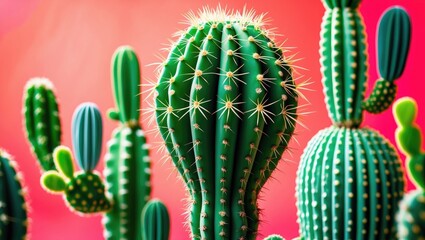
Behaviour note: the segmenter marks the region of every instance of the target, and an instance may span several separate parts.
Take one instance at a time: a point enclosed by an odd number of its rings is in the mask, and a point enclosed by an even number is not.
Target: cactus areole
[[[190,26],[180,34],[180,39],[174,44],[161,68],[158,82],[155,87],[155,111],[157,123],[167,149],[175,166],[186,184],[191,197],[190,224],[193,239],[256,239],[258,222],[257,196],[276,166],[288,144],[294,130],[297,114],[298,93],[292,77],[292,68],[288,59],[283,55],[285,51],[273,41],[271,32],[265,29],[262,16],[255,17],[253,11],[235,12],[230,13],[222,10],[203,9],[199,17],[189,13]]]
[[[396,87],[394,81],[403,73],[410,42],[410,19],[403,9],[396,7],[386,12],[380,21],[378,39],[380,73],[381,77],[376,83],[372,93],[368,99],[364,99],[364,95],[367,78],[367,52],[363,21],[358,8],[361,0],[324,0],[326,10],[323,20],[320,47],[323,82],[326,103],[333,126],[319,132],[308,144],[302,156],[297,175],[297,185],[296,194],[301,236],[307,239],[396,239],[395,215],[404,190],[404,179],[399,158],[393,146],[377,132],[368,128],[361,128],[364,110],[373,113],[379,113],[387,109],[395,99]]]

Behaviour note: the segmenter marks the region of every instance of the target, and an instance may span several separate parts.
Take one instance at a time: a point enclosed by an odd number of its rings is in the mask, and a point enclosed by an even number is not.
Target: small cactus
[[[265,238],[263,239],[265,240],[285,240],[282,236],[275,234],[269,236]]]
[[[23,110],[24,118],[24,123],[26,131],[26,135],[32,147],[32,151],[36,156],[39,163],[43,171],[54,170],[54,166],[52,154],[55,148],[60,145],[61,137],[61,129],[57,102],[52,82],[45,78],[34,78],[27,82],[25,89]]]
[[[193,16],[189,18],[191,24],[174,45],[162,67],[159,79],[155,89],[155,108],[157,124],[171,158],[187,186],[191,197],[190,225],[193,239],[256,239],[259,217],[257,205],[257,196],[277,165],[293,133],[297,118],[298,94],[292,75],[292,67],[288,57],[284,57],[284,50],[274,43],[271,33],[265,29],[262,17],[254,17],[254,11],[234,12],[230,15],[227,11],[206,9],[199,17]]]
[[[403,196],[405,183],[399,157],[390,142],[372,129],[360,127],[362,123],[364,110],[377,114],[387,109],[394,100],[396,89],[394,80],[400,77],[404,69],[410,42],[410,23],[409,16],[402,8],[394,7],[384,13],[379,25],[378,42],[378,52],[379,68],[382,79],[377,82],[369,99],[364,100],[368,64],[367,59],[366,38],[362,17],[358,9],[361,0],[323,0],[326,10],[323,20],[321,35],[321,60],[325,100],[333,126],[320,131],[310,141],[305,149],[297,172],[296,189],[298,215],[300,226],[300,235],[308,239],[394,239],[396,235],[395,217],[399,202]]]
[[[112,209],[105,214],[103,221],[105,239],[112,240],[137,239],[141,239],[142,235],[140,227],[141,225],[141,216],[143,208],[149,199],[151,190],[150,181],[150,162],[148,146],[139,120],[140,98],[139,88],[140,82],[140,72],[138,59],[136,54],[132,48],[128,46],[124,46],[117,49],[112,59],[112,82],[115,99],[116,108],[109,111],[109,115],[110,119],[118,121],[119,125],[114,131],[111,139],[108,143],[108,152],[105,157],[106,164],[104,172],[107,185],[107,190],[112,199],[113,205]]]
[[[398,126],[396,133],[396,139],[399,149],[407,156],[406,161],[406,166],[407,172],[410,178],[416,186],[417,190],[412,191],[406,194],[402,200],[397,218],[399,239],[404,240],[425,239],[425,164],[425,153],[422,147],[422,135],[421,130],[415,121],[417,116],[417,107],[416,103],[413,99],[405,97],[396,102],[393,109],[394,116]]]
[[[169,215],[166,206],[159,200],[154,199],[148,202],[145,206],[142,213],[142,229],[143,235],[142,239],[147,240],[169,240],[170,222]]]
[[[107,211],[112,207],[105,195],[105,187],[98,173],[93,171],[99,160],[102,141],[102,122],[99,110],[94,104],[88,103],[79,106],[76,110],[74,114],[72,126],[72,138],[78,164],[84,171],[74,174],[73,159],[70,149],[62,146],[57,147],[54,152],[54,162],[57,170],[46,171],[42,176],[41,181],[42,186],[48,191],[54,193],[64,193],[68,204],[72,209],[83,214],[101,212]]]
[[[16,169],[17,165],[6,151],[0,149],[0,240],[21,240],[27,238],[27,227],[28,223],[27,214],[27,206],[25,200],[23,186],[21,176]]]

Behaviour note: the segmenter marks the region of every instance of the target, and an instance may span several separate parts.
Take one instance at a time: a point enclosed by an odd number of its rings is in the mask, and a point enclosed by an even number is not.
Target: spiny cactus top
[[[24,191],[22,183],[22,176],[17,171],[16,164],[8,153],[2,149],[0,149],[0,240],[21,240],[27,238],[27,227],[28,223],[27,216],[27,205],[24,196]]]
[[[381,18],[378,37],[378,55],[381,78],[377,81],[370,97],[364,102],[365,87],[367,83],[368,59],[363,21],[360,13],[357,8],[361,1],[337,0],[338,1],[325,0],[325,5],[327,9],[323,21],[321,33],[322,37],[320,50],[324,90],[326,98],[326,104],[331,118],[336,126],[356,127],[361,124],[363,117],[363,109],[372,113],[379,113],[387,109],[394,100],[396,91],[395,79],[399,78],[404,69],[410,43],[410,18],[402,8],[396,7],[390,9]]]
[[[155,88],[155,107],[157,123],[168,150],[174,163],[187,185],[192,197],[191,224],[193,238],[210,239],[255,239],[258,224],[258,215],[256,201],[258,193],[275,168],[294,130],[297,114],[298,93],[292,77],[292,67],[289,58],[284,56],[285,51],[273,41],[273,34],[265,28],[262,15],[255,18],[254,11],[230,12],[205,8],[199,15],[189,14],[190,26],[179,34],[180,38],[172,47],[166,60],[161,67],[159,80]]]
[[[41,167],[45,171],[54,169],[52,154],[55,148],[60,145],[61,134],[60,121],[58,111],[58,106],[53,85],[47,78],[33,78],[25,85],[24,104],[23,109],[26,134],[29,141]]]

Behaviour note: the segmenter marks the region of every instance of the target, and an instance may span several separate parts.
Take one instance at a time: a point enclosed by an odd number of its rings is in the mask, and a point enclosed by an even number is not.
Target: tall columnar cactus
[[[405,195],[401,203],[397,219],[399,239],[408,240],[425,239],[425,173],[425,152],[422,147],[422,135],[420,127],[416,124],[417,109],[416,102],[410,98],[404,98],[397,101],[393,109],[394,114],[398,127],[396,131],[396,136],[397,144],[401,151],[407,156],[406,161],[406,168],[410,178],[416,186],[418,190],[414,190]]]
[[[103,221],[105,229],[104,234],[106,239],[120,240],[129,239],[141,239],[142,233],[140,228],[142,210],[149,198],[151,189],[150,182],[150,161],[148,148],[144,134],[139,122],[140,96],[139,90],[140,80],[140,74],[139,63],[136,54],[130,47],[125,46],[119,48],[115,53],[112,62],[112,77],[116,108],[110,111],[109,116],[112,119],[117,121],[121,124],[114,130],[112,139],[108,143],[108,152],[105,157],[106,163],[104,174],[106,179],[108,193],[111,195],[113,204],[112,210],[106,213]]]
[[[405,64],[410,40],[410,21],[405,11],[400,8],[392,8],[381,18],[378,37],[379,68],[382,79],[378,81],[369,99],[364,102],[364,93],[367,75],[367,58],[366,39],[362,18],[358,9],[361,0],[348,1],[344,0],[324,0],[326,11],[322,22],[321,59],[323,82],[327,108],[334,125],[319,132],[308,144],[302,156],[297,175],[297,187],[296,191],[300,233],[306,239],[394,239],[396,235],[395,216],[404,188],[404,179],[399,159],[392,145],[376,131],[366,128],[360,128],[364,110],[374,113],[378,113],[388,108],[394,99],[396,89],[393,81],[402,74]]]
[[[100,157],[100,152],[102,144],[102,121],[100,113],[97,107],[91,103],[86,103],[79,106],[74,113],[72,125],[72,140],[77,162],[80,167],[83,171],[74,174],[73,159],[70,149],[63,146],[57,147],[54,152],[54,162],[57,170],[46,171],[42,176],[41,181],[42,186],[48,191],[54,193],[64,193],[67,202],[71,209],[84,214],[89,213],[103,212],[110,209],[111,205],[105,194],[105,187],[98,173],[94,171]]]
[[[16,169],[16,164],[8,153],[0,148],[0,240],[19,240],[26,239],[27,235],[27,226],[28,222],[27,217],[27,207],[24,196],[23,186],[21,182],[21,176]]]
[[[283,54],[283,50],[274,43],[269,32],[264,27],[262,16],[256,18],[253,12],[234,13],[230,14],[226,11],[206,9],[199,17],[193,16],[189,18],[191,24],[172,48],[161,70],[159,80],[155,88],[155,107],[157,123],[167,149],[175,166],[185,182],[190,193],[192,203],[190,217],[192,239],[256,239],[259,219],[257,205],[257,197],[261,189],[277,165],[293,133],[297,116],[298,94],[292,75],[292,69],[288,59]]]
[[[148,202],[145,206],[142,213],[142,225],[143,239],[148,240],[169,240],[170,222],[168,211],[165,205],[159,200],[154,199]]]
[[[36,156],[43,171],[54,170],[54,166],[52,154],[55,148],[60,145],[61,135],[60,119],[59,118],[58,107],[52,83],[48,79],[42,78],[32,78],[27,84],[25,88],[23,114],[24,112],[24,123],[27,137],[32,147],[32,150]]]

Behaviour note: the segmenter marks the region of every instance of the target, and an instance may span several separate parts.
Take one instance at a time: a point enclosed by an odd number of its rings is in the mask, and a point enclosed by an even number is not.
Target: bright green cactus
[[[413,99],[405,97],[399,100],[394,104],[393,113],[398,126],[396,133],[396,138],[397,144],[401,151],[407,156],[406,160],[407,172],[410,178],[416,186],[417,190],[409,192],[404,198],[400,204],[400,209],[397,217],[398,231],[400,239],[404,240],[425,239],[425,176],[424,172],[425,162],[425,153],[422,147],[422,134],[420,128],[416,123],[417,111],[417,104]]]
[[[377,113],[387,109],[394,99],[396,89],[393,81],[400,76],[404,68],[410,41],[410,23],[408,15],[400,8],[392,8],[384,14],[380,21],[378,40],[380,72],[384,80],[378,81],[369,99],[364,101],[365,84],[367,79],[367,57],[366,40],[362,17],[357,8],[361,0],[325,0],[326,12],[322,23],[321,58],[323,81],[326,105],[334,125],[319,132],[308,144],[302,156],[297,175],[297,187],[296,191],[298,212],[300,227],[300,235],[306,239],[392,239],[396,238],[395,216],[399,202],[403,195],[405,183],[400,161],[392,145],[378,133],[369,128],[360,128],[364,110]]]
[[[28,223],[27,214],[27,206],[25,200],[21,176],[17,171],[16,164],[8,153],[0,148],[0,240],[21,240],[27,238],[27,227]]]
[[[100,113],[96,106],[90,103],[86,103],[79,106],[74,113],[72,125],[72,138],[77,161],[80,167],[84,171],[74,174],[73,159],[71,152],[67,147],[60,146],[55,149],[54,156],[54,161],[57,171],[53,170],[47,171],[42,175],[41,182],[42,186],[48,191],[54,193],[64,193],[68,204],[73,210],[84,214],[89,213],[103,212],[110,209],[111,205],[105,194],[105,187],[98,173],[93,171],[99,160],[102,143],[102,121]]]
[[[145,206],[142,213],[142,225],[143,239],[148,240],[169,240],[170,222],[168,211],[165,205],[159,200],[154,199],[148,202]]]
[[[52,83],[48,79],[42,78],[32,78],[27,84],[25,88],[24,103],[23,109],[24,117],[24,123],[28,140],[32,146],[32,150],[36,156],[43,171],[54,170],[54,166],[52,154],[55,148],[60,145],[61,135],[61,131],[57,100],[56,99]]]
[[[141,216],[143,208],[149,199],[151,190],[150,181],[150,164],[149,151],[143,131],[139,122],[140,96],[139,90],[140,80],[140,74],[138,58],[134,51],[128,46],[117,48],[112,61],[112,77],[116,108],[110,111],[109,116],[111,119],[119,121],[120,125],[114,130],[112,139],[108,142],[108,152],[105,158],[106,164],[104,172],[107,184],[107,189],[112,198],[113,206],[111,211],[107,212],[103,220],[104,228],[104,235],[106,239],[116,240],[133,239],[141,239],[142,234],[141,227]]]
[[[275,235],[271,235],[263,239],[266,240],[285,240],[282,236],[274,234]]]
[[[262,17],[255,17],[253,12],[234,13],[230,14],[224,11],[207,9],[197,17],[190,17],[191,26],[181,34],[180,39],[176,42],[162,68],[158,83],[155,87],[155,110],[158,127],[172,160],[187,186],[191,197],[190,225],[193,239],[256,239],[259,220],[257,201],[258,194],[277,165],[293,133],[297,116],[298,94],[292,75],[292,67],[287,57],[283,56],[284,51],[273,42],[268,31],[263,26]]]

